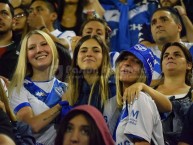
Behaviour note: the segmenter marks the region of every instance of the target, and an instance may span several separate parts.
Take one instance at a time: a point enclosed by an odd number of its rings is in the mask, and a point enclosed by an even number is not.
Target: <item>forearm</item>
[[[105,10],[102,6],[98,0],[94,0],[96,1],[96,4],[94,5],[96,9],[96,11],[102,19],[103,15],[104,17]]]
[[[143,91],[147,92],[152,98],[155,102],[159,111],[162,112],[168,112],[172,110],[172,105],[168,98],[163,94],[146,85],[144,83]]]
[[[186,14],[182,14],[184,15],[181,15],[182,20],[186,30],[186,35],[188,42],[193,42],[193,27],[192,23]]]
[[[60,114],[61,106],[58,104],[53,107],[47,110],[40,114],[35,116],[36,115],[32,115],[32,113],[25,113],[25,116],[24,114],[23,116],[21,111],[19,114],[17,114],[21,120],[22,121],[23,121],[29,124],[34,132],[38,132],[49,124]],[[23,111],[25,109],[24,107]]]

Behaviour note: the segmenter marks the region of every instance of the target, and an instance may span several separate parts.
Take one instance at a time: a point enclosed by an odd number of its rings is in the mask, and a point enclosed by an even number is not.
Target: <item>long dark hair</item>
[[[60,124],[55,141],[55,145],[63,145],[64,135],[67,129],[67,128],[69,121],[78,115],[83,115],[85,117],[89,124],[90,129],[89,134],[89,145],[105,145],[103,138],[95,122],[91,116],[87,113],[83,111],[79,110],[78,110],[76,111],[75,111],[71,113],[70,113],[64,117]]]

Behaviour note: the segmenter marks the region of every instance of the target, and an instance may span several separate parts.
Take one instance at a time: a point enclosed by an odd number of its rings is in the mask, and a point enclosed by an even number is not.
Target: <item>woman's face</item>
[[[91,21],[87,23],[84,28],[82,32],[82,36],[91,35],[98,35],[102,39],[104,43],[106,42],[106,38],[105,34],[106,36],[105,29],[105,28],[103,24],[97,21]]]
[[[136,82],[140,76],[142,67],[141,64],[140,60],[133,55],[131,54],[129,54],[125,56],[121,62],[120,62],[118,67],[119,71],[119,80],[124,83],[127,84],[132,84]]]
[[[102,52],[102,48],[101,47],[97,41],[93,39],[88,39],[90,40],[85,41],[80,47],[77,58],[77,63],[80,69],[83,70],[97,70],[101,67],[103,56]]]
[[[81,114],[79,115],[78,115],[71,119],[68,123],[66,131],[64,134],[64,136],[63,145],[69,145],[73,144],[80,145],[89,145],[90,140],[89,136],[90,132],[90,127],[89,123],[85,117]]]
[[[14,10],[14,17],[13,17],[15,21],[15,23],[13,25],[13,29],[14,31],[21,30],[21,32],[24,28],[27,20],[27,18],[25,13],[22,9],[18,8]]]
[[[29,37],[27,45],[27,56],[29,63],[32,65],[33,71],[34,69],[41,70],[47,69],[51,65],[52,61],[53,58],[51,49],[47,42],[44,38],[44,37],[38,34],[34,34]]]
[[[182,72],[186,73],[186,70],[189,69],[189,64],[188,64],[184,54],[182,50],[177,46],[170,46],[170,48],[169,46],[163,55],[162,68],[162,70],[164,74],[168,72],[176,72],[174,73],[178,72],[182,73]]]

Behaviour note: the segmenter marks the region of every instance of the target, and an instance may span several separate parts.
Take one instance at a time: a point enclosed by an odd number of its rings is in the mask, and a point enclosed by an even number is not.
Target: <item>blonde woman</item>
[[[59,102],[61,101],[61,97],[66,88],[65,84],[64,84],[54,77],[56,71],[58,66],[58,55],[56,47],[53,41],[50,36],[46,33],[40,30],[36,30],[28,33],[24,38],[22,42],[18,64],[9,88],[9,91],[11,99],[11,105],[18,119],[25,122],[30,125],[32,129],[38,143],[45,144],[53,144],[55,139],[56,131],[54,125],[54,121],[59,114],[61,109]]]
[[[162,126],[159,114],[158,109],[163,112],[170,111],[171,109],[171,104],[167,98],[167,97],[153,89],[148,86],[151,82],[154,64],[154,56],[151,50],[140,44],[136,44],[136,45],[120,53],[120,54],[116,61],[116,83],[117,87],[116,91],[117,95],[117,101],[118,105],[122,108],[122,112],[118,121],[118,125],[116,131],[116,144],[129,144],[134,145],[132,144],[143,145],[148,145],[152,143],[162,145],[164,145]],[[126,45],[125,49],[128,47]]]

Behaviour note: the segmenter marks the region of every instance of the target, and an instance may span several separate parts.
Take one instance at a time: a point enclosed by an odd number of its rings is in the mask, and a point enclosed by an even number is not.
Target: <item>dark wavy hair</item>
[[[193,64],[192,57],[190,52],[187,48],[186,46],[179,42],[174,42],[172,43],[167,43],[163,46],[161,56],[161,64],[162,64],[163,58],[164,55],[166,50],[171,46],[176,46],[182,50],[183,54],[184,54],[187,61],[187,63],[189,63]],[[185,82],[187,85],[191,85],[192,71],[192,67],[191,69],[186,71]],[[162,78],[164,76],[163,72],[162,74]],[[162,65],[161,66],[161,71],[162,69]]]

